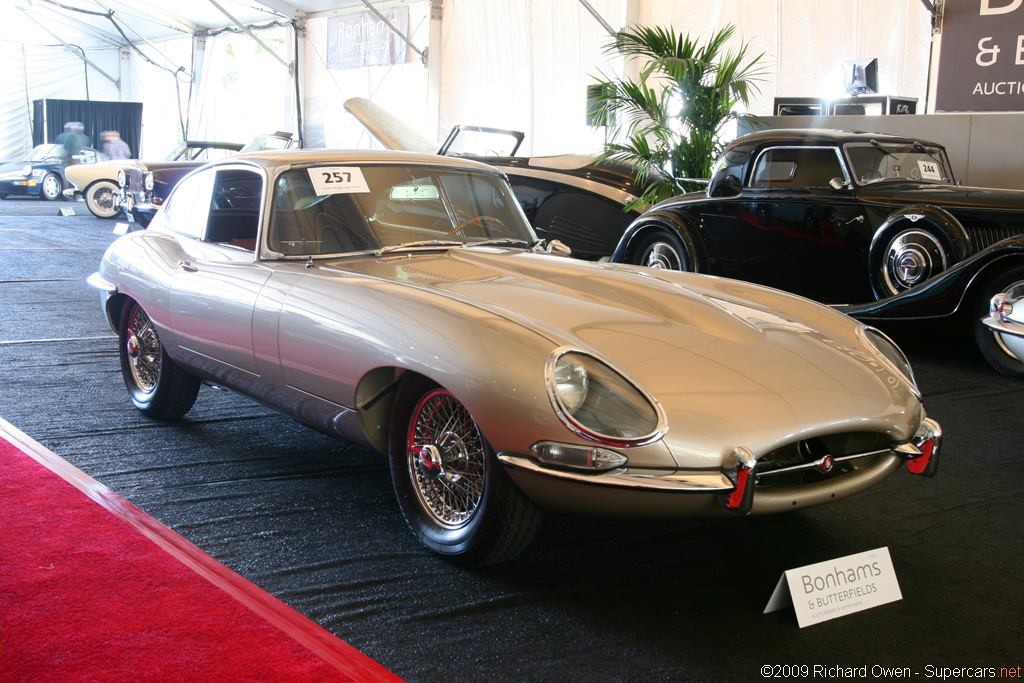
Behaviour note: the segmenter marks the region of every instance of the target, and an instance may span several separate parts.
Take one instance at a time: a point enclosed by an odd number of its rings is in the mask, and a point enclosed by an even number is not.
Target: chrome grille
[[[1024,233],[1024,230],[1018,230],[1008,227],[968,227],[967,231],[971,239],[975,253],[979,252],[992,245],[1004,239]]]
[[[851,432],[798,441],[779,448],[759,458],[757,462],[755,487],[770,488],[802,485],[846,474],[868,465],[878,457],[891,451],[893,444],[885,435],[865,432]],[[831,459],[831,469],[827,472],[816,466],[827,456]]]

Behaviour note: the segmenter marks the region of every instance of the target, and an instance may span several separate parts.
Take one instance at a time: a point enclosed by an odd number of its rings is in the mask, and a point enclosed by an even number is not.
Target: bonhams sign
[[[328,23],[328,69],[338,69],[396,64],[410,61],[408,45],[382,19],[372,12],[366,11],[362,13],[331,17]],[[391,24],[406,36],[409,32],[409,7],[396,7],[382,12]]]
[[[935,105],[936,111],[1024,111],[1024,0],[946,0],[944,4],[941,47]]]

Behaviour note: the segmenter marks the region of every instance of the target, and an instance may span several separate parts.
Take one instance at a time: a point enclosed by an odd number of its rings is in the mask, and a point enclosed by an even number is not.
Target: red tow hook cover
[[[718,496],[720,504],[725,508],[743,515],[749,514],[752,508],[754,489],[754,470],[756,464],[751,457],[749,463],[740,461],[735,473],[735,487],[733,491],[727,494],[722,494]]]

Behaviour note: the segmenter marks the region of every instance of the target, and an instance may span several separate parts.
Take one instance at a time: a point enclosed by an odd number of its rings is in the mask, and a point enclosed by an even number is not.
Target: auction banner
[[[410,61],[408,44],[371,10],[359,13],[330,17],[328,24],[328,46],[327,69],[341,69],[406,63]],[[382,11],[390,23],[406,36],[409,32],[409,7],[396,7]]]
[[[942,36],[936,89],[935,110],[944,112],[991,111],[1024,111],[1024,0],[945,0],[942,23]]]

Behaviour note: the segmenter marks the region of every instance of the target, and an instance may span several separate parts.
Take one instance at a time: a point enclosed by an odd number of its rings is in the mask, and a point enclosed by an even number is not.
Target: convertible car
[[[653,207],[627,229],[610,260],[653,267],[717,274],[775,287],[839,306],[855,318],[874,321],[965,317],[974,328],[980,347],[997,371],[1024,378],[1024,365],[980,321],[987,313],[991,298],[1007,286],[1004,270],[1024,263],[1024,192],[957,186],[944,148],[934,143],[883,134],[827,130],[769,130],[742,136],[729,145],[717,162],[706,192],[680,196]]]
[[[183,179],[146,229],[129,232],[110,245],[90,283],[101,289],[105,316],[119,335],[121,369],[134,407],[154,418],[175,419],[191,409],[203,380],[249,395],[321,430],[387,453],[399,506],[414,534],[431,550],[461,565],[482,566],[511,559],[530,542],[545,510],[602,515],[660,517],[775,513],[838,500],[877,484],[906,463],[910,473],[931,476],[938,466],[942,430],[925,412],[911,369],[901,351],[883,334],[827,307],[774,290],[728,279],[568,259],[559,242],[538,240],[500,171],[463,159],[390,152],[297,151],[242,155],[205,166]]]

